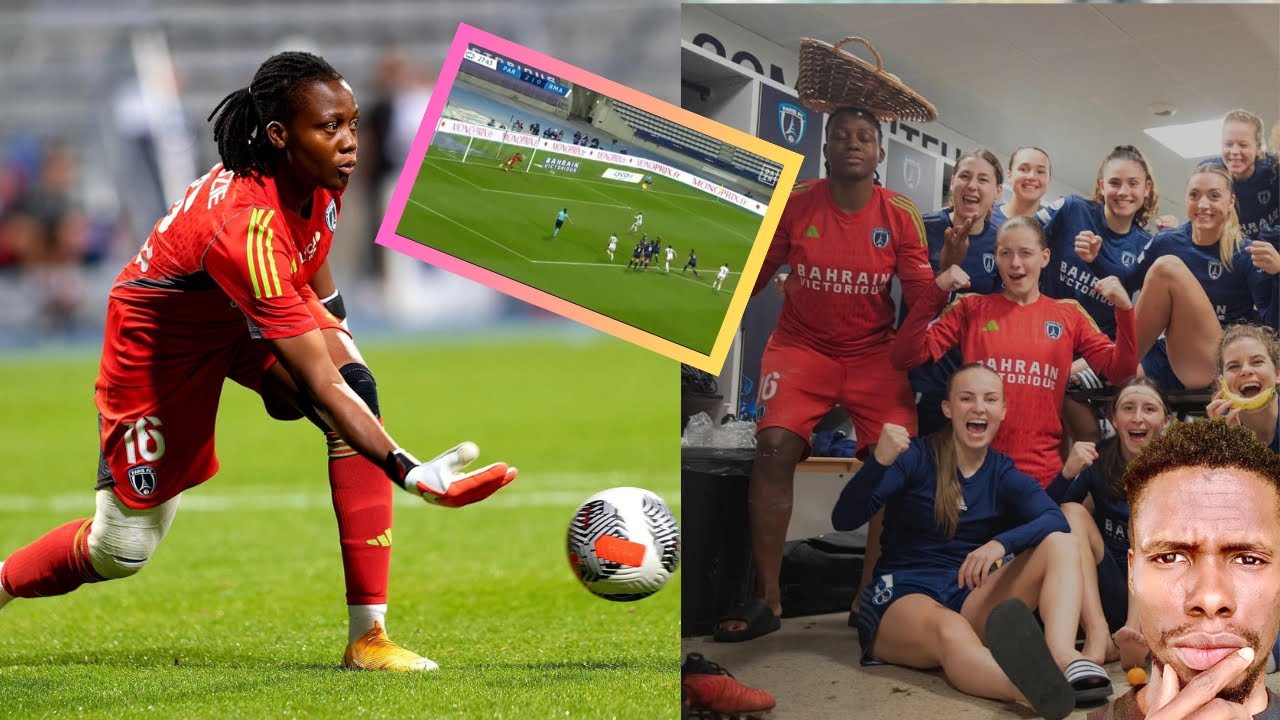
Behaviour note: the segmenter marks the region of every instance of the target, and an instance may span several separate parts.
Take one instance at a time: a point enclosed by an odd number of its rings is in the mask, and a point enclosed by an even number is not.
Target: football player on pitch
[[[713,291],[717,293],[721,290],[725,279],[726,279],[730,271],[728,264],[722,264],[722,265],[713,284]]]
[[[422,464],[405,451],[382,428],[376,384],[340,320],[344,313],[326,264],[343,192],[356,165],[359,110],[349,84],[326,61],[309,53],[289,52],[272,56],[261,65],[249,86],[229,94],[216,109],[214,132],[222,162],[195,182],[153,229],[139,253],[121,270],[109,295],[105,342],[94,396],[101,430],[95,516],[67,522],[0,562],[0,608],[12,599],[62,595],[86,583],[129,577],[141,570],[166,534],[184,492],[211,478],[218,468],[213,439],[217,406],[225,377],[260,393],[268,413],[279,420],[306,417],[325,431],[329,450],[329,474],[343,561],[349,616],[349,643],[342,662],[346,668],[404,671],[433,670],[437,664],[392,643],[384,633],[392,515],[392,483],[437,506],[457,507],[482,500],[513,480],[517,471],[500,462],[462,475],[479,450],[465,442]]]
[[[522,161],[522,157],[521,153],[517,152],[507,159],[503,167],[504,172],[510,172],[510,171],[514,165]]]

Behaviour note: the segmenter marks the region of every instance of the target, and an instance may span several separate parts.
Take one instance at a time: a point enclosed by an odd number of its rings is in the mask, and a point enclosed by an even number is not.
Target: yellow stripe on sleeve
[[[261,298],[261,292],[255,271],[254,258],[255,230],[258,217],[262,211],[258,209],[252,209],[247,231],[246,250],[246,255],[249,273],[254,292],[254,298]]]
[[[1076,299],[1062,299],[1058,302],[1063,302],[1072,306],[1081,313],[1095,332],[1101,332],[1100,328],[1095,320],[1083,306]]]
[[[273,231],[269,226],[276,211],[263,208],[254,208],[251,212],[246,250],[250,276],[254,291],[255,298],[270,298],[282,294],[273,254]]]
[[[889,198],[889,202],[907,213],[915,226],[918,234],[920,245],[927,247],[927,242],[924,224],[919,211],[915,204],[908,198],[904,196],[897,196]]]
[[[270,266],[271,278],[274,285],[274,296],[282,295],[282,292],[273,253],[273,240],[274,232],[271,228],[267,227],[274,215],[274,211],[269,211],[263,223],[266,240],[266,250],[268,262]],[[264,285],[266,285],[265,278],[264,273]]]

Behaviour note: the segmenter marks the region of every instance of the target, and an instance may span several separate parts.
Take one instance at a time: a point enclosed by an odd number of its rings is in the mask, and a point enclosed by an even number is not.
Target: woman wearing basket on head
[[[913,397],[904,372],[894,371],[887,360],[895,312],[888,288],[894,275],[900,278],[908,303],[933,279],[919,213],[909,200],[875,184],[875,170],[884,157],[882,128],[874,111],[861,107],[832,107],[828,95],[821,104],[806,96],[806,84],[814,82],[815,74],[831,76],[839,67],[817,67],[802,56],[801,99],[829,115],[823,152],[828,166],[828,179],[801,182],[789,199],[752,294],[760,291],[782,264],[790,265],[782,313],[761,360],[757,448],[749,489],[749,516],[758,587],[753,601],[728,611],[714,635],[719,642],[747,640],[778,629],[781,607],[778,580],[793,494],[793,477],[798,462],[810,452],[809,438],[816,423],[837,403],[850,411],[864,455],[886,421],[915,430]],[[878,94],[902,85],[881,75],[866,80]],[[927,103],[918,108],[924,118],[935,112]]]

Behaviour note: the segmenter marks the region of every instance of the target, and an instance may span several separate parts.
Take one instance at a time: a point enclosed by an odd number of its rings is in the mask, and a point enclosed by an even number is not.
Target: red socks
[[[354,451],[334,433],[326,433],[329,450],[329,474],[333,502],[338,525],[346,586],[347,605],[374,605],[386,603],[392,538],[392,520],[393,488],[383,469]]]
[[[0,584],[6,592],[15,597],[26,598],[45,597],[67,594],[87,582],[98,582],[104,580],[93,568],[90,561],[87,543],[92,521],[91,517],[73,521],[54,529],[30,544],[16,551],[4,562],[0,578]]]

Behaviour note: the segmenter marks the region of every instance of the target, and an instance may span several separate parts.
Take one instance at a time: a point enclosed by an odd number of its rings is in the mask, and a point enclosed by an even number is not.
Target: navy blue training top
[[[1110,480],[1103,472],[1100,466],[1096,463],[1082,470],[1075,478],[1068,480],[1059,472],[1045,491],[1058,503],[1081,502],[1092,492],[1094,504],[1094,518],[1102,537],[1105,549],[1121,568],[1127,568],[1127,556],[1130,546],[1128,535],[1128,525],[1130,517],[1130,509],[1126,499],[1113,499],[1109,490]]]
[[[1069,532],[1069,526],[1062,512],[1035,479],[1016,469],[1010,457],[989,448],[983,464],[969,479],[961,476],[962,502],[955,536],[944,538],[933,520],[937,470],[927,439],[915,438],[891,466],[882,466],[871,455],[843,490],[832,512],[832,523],[836,530],[853,530],[864,524],[884,506],[884,529],[881,540],[882,555],[874,571],[877,575],[900,570],[943,569],[958,571],[968,554],[993,539],[999,541],[1010,555],[1034,546],[1052,532]]]

